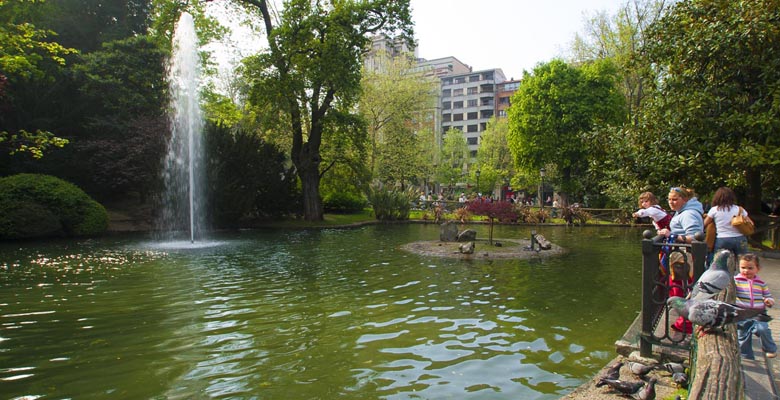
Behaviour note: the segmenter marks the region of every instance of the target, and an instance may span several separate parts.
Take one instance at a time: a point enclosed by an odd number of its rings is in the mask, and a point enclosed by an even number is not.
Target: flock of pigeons
[[[768,321],[772,318],[763,310],[749,309],[714,299],[716,295],[729,286],[733,276],[729,268],[729,263],[735,262],[733,256],[728,250],[722,250],[716,253],[708,268],[694,285],[690,294],[687,298],[677,297],[670,297],[667,301],[668,306],[697,326],[697,333],[699,337],[718,330],[730,324],[749,319]],[[637,381],[620,380],[620,370],[624,363],[619,362],[609,368],[596,384],[597,387],[606,386],[621,395],[640,400],[654,400],[656,396],[655,390],[656,378],[647,379],[646,375],[656,367],[636,362],[628,361],[628,367],[631,373],[643,380]],[[666,363],[661,366],[672,374],[673,381],[680,387],[688,387],[688,377],[684,365],[677,363]]]
[[[632,381],[620,380],[620,370],[625,364],[621,361],[611,366],[598,381],[595,386],[598,387],[607,386],[619,394],[628,397],[640,400],[654,400],[656,397],[655,385],[657,381],[655,377],[647,378],[647,374],[657,367],[646,365],[638,362],[628,361],[627,365],[631,373],[642,380],[636,381]],[[670,362],[662,365],[661,367],[672,374],[673,381],[680,387],[686,387],[688,384],[688,377],[683,364]]]

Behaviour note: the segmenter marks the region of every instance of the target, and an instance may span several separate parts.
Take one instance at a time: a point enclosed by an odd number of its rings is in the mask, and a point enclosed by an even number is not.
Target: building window
[[[466,82],[466,78],[464,77],[458,77],[454,79],[454,83],[457,84],[465,83]]]
[[[494,75],[493,72],[487,72],[483,74],[483,79],[486,80],[492,80],[494,79]]]
[[[505,109],[501,109],[503,110],[498,110],[498,117],[506,117],[507,115],[507,113]]]
[[[463,108],[463,101],[457,101],[453,103],[453,108],[455,109],[459,109]]]
[[[477,74],[469,76],[469,82],[475,82],[480,80],[480,78],[479,74]]]
[[[467,132],[469,133],[473,133],[478,132],[478,125],[474,124],[472,125],[468,125],[467,128]]]
[[[493,116],[494,115],[493,110],[482,110],[481,113],[481,118],[489,118]]]
[[[508,97],[500,97],[498,102],[500,106],[501,105],[510,105],[510,98]]]
[[[442,90],[442,97],[450,97],[451,95],[451,89],[446,89]]]
[[[480,100],[480,105],[483,106],[493,106],[494,102],[494,101],[493,97],[482,97]]]
[[[446,102],[442,102],[442,109],[447,110],[451,108],[451,102],[447,101]]]
[[[478,93],[478,88],[476,87],[471,87],[467,88],[467,94],[469,95],[473,95]]]
[[[478,138],[476,137],[471,137],[467,138],[467,144],[470,145],[477,145],[478,143]]]
[[[470,151],[470,155],[472,158],[476,158],[477,156],[477,150],[472,150]]]
[[[461,113],[455,113],[457,114],[453,114],[453,121],[463,121],[463,114]]]
[[[442,115],[442,121],[445,122],[450,122],[451,120],[451,114],[447,113],[443,114]]]
[[[477,100],[475,99],[470,99],[472,100],[467,100],[467,106],[470,107],[476,107],[477,105]]]
[[[480,130],[484,132],[485,131],[487,127],[487,123],[480,123]]]
[[[448,85],[452,84],[452,79],[450,78],[443,78],[442,80],[442,84],[444,85]]]
[[[453,90],[453,96],[463,96],[463,90],[464,89],[461,88]]]
[[[473,120],[478,119],[478,112],[469,112],[467,116],[468,121],[469,120]]]

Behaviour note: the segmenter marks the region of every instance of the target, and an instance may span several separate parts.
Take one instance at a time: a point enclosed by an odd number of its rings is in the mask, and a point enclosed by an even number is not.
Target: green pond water
[[[468,261],[419,256],[398,249],[407,242],[438,239],[439,229],[433,225],[411,224],[307,231],[262,230],[222,234],[199,248],[170,248],[140,236],[40,243],[8,243],[0,245],[0,397],[12,399],[469,399],[554,399],[573,391],[615,356],[614,344],[640,310],[641,229],[541,227],[535,229],[569,252],[559,257],[524,260]],[[528,239],[532,226],[498,226],[494,237]],[[472,226],[484,239],[487,226]]]

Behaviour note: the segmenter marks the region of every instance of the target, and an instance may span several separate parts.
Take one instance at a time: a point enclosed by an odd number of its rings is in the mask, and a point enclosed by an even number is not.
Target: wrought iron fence
[[[652,357],[652,345],[686,349],[691,335],[684,329],[678,331],[672,330],[677,316],[665,305],[670,293],[684,295],[688,293],[690,285],[698,279],[704,271],[707,249],[703,233],[697,233],[691,244],[665,243],[665,237],[655,235],[654,231],[648,230],[643,233],[642,250],[643,257],[642,266],[642,304],[640,344],[640,354],[644,357]],[[691,268],[694,274],[688,274]],[[673,275],[680,279],[671,279]],[[666,257],[666,265],[662,263]]]

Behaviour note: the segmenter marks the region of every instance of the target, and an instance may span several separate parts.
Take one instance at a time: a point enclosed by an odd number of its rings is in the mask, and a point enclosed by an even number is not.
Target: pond
[[[461,260],[419,256],[398,249],[404,243],[438,238],[438,226],[411,224],[326,230],[261,230],[221,234],[210,247],[169,250],[143,237],[126,236],[87,240],[0,244],[0,390],[4,398],[145,399],[229,398],[234,399],[556,399],[577,388],[615,356],[614,345],[640,309],[641,229],[608,227],[553,227],[497,226],[494,237],[528,239],[533,228],[567,250],[565,256],[524,260]],[[470,226],[486,237],[487,226]]]

